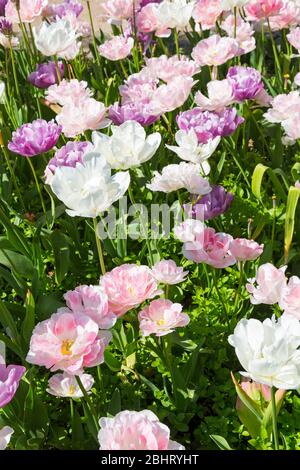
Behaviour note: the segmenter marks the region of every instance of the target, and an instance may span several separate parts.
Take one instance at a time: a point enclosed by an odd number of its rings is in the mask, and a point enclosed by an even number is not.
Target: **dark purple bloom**
[[[56,152],[54,157],[49,161],[45,171],[46,182],[50,181],[52,176],[55,172],[58,167],[67,166],[71,167],[75,167],[77,163],[83,163],[83,155],[88,151],[93,149],[93,146],[90,142],[70,141]]]
[[[69,13],[73,13],[77,17],[82,13],[83,9],[83,5],[79,2],[72,0],[65,0],[64,2],[56,5],[51,5],[47,6],[45,11],[47,16],[54,17],[59,16],[57,17],[62,18],[65,16]]]
[[[119,125],[128,120],[134,120],[144,126],[147,126],[153,123],[160,118],[158,116],[154,116],[149,114],[143,107],[140,103],[129,103],[121,105],[117,102],[109,107],[109,117],[115,125]]]
[[[233,193],[227,192],[223,186],[214,185],[211,192],[201,197],[198,201],[197,200],[197,195],[192,195],[192,201],[196,200],[198,202],[191,205],[184,205],[184,210],[188,213],[190,217],[203,221],[212,219],[226,212],[228,209],[234,198]]]
[[[5,7],[8,1],[9,0],[0,0],[0,16],[5,16]]]
[[[13,31],[12,23],[10,21],[3,17],[4,18],[0,18],[0,32],[5,35],[8,36],[12,35]]]
[[[198,138],[199,143],[207,143],[209,139],[212,139],[218,136],[226,137],[234,133],[239,125],[244,122],[244,119],[237,114],[237,110],[234,108],[226,108],[220,112],[203,111],[199,108],[194,108],[179,114],[176,119],[178,126],[181,130],[188,131],[193,128]]]
[[[254,99],[255,97],[263,88],[262,78],[260,72],[254,68],[250,67],[238,66],[234,66],[229,68],[227,75],[227,78],[231,81],[233,88],[234,98],[238,101],[243,101],[249,99]]]
[[[38,88],[45,89],[54,84],[58,83],[58,78],[57,73],[56,66],[55,62],[50,61],[47,63],[39,64],[34,72],[29,75],[28,80],[31,84]],[[64,74],[64,65],[62,61],[58,62],[60,74],[60,78],[63,78]]]
[[[62,131],[62,127],[57,125],[53,120],[49,122],[42,119],[38,119],[30,123],[26,123],[15,131],[12,135],[12,140],[9,142],[8,147],[11,151],[26,157],[30,157],[48,152],[52,148],[54,147],[57,142]]]
[[[18,388],[20,381],[26,370],[25,367],[16,365],[10,365],[6,367],[5,364],[0,364],[0,408],[2,408],[8,404],[13,398]]]
[[[141,9],[145,6],[150,3],[160,3],[163,1],[161,0],[141,0],[140,4],[139,5],[140,9]]]

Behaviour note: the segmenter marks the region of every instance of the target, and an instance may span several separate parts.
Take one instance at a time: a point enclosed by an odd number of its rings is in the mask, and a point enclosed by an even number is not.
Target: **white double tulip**
[[[127,169],[138,166],[152,158],[159,146],[161,141],[161,135],[157,132],[147,136],[143,127],[135,121],[128,120],[119,126],[112,126],[112,137],[98,132],[93,132],[93,143],[96,151],[102,154],[112,169]]]
[[[83,156],[83,164],[78,162],[75,168],[66,166],[57,168],[50,184],[53,191],[56,195],[68,208],[66,211],[70,216],[78,216],[94,218],[106,210],[127,191],[130,181],[130,177],[129,172],[119,172],[111,177],[111,169],[104,157],[100,154],[95,152],[87,153]]]
[[[300,350],[298,349],[300,345],[300,324],[299,320],[289,315],[283,315],[277,322],[275,317],[261,321],[254,319],[244,319],[239,322],[235,328],[233,335],[230,335],[228,341],[235,349],[236,354],[241,364],[246,372],[241,372],[242,375],[251,378],[253,381],[281,389],[296,389],[300,387]]]
[[[38,50],[46,56],[59,56],[63,58],[69,56],[72,49],[77,50],[77,35],[75,30],[69,21],[60,19],[58,21],[48,24],[45,20],[39,30],[33,28],[35,43]]]

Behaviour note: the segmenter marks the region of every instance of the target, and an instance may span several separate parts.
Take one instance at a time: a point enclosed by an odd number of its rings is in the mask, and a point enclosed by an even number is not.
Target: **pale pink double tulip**
[[[100,55],[112,61],[117,61],[125,58],[129,56],[134,45],[134,39],[131,37],[126,37],[121,35],[119,36],[115,36],[111,39],[106,41],[98,48]]]
[[[180,283],[184,281],[189,271],[184,271],[182,267],[177,266],[173,260],[161,260],[154,265],[152,269],[152,273],[156,280],[160,283],[168,285],[174,285]]]
[[[239,261],[249,261],[254,260],[260,256],[263,252],[264,246],[263,244],[259,245],[256,241],[240,238],[236,238],[238,239],[233,239],[230,245],[230,251],[233,256]]]
[[[209,65],[210,66],[218,66],[223,64],[234,57],[241,55],[243,51],[237,43],[236,39],[228,37],[222,37],[217,34],[215,34],[205,39],[201,40],[194,48],[192,52],[192,58],[201,66]]]
[[[165,299],[158,299],[153,301],[141,311],[140,311],[138,316],[140,328],[142,336],[148,336],[154,334],[158,337],[166,335],[172,332],[177,328],[186,326],[190,320],[188,315],[182,312],[182,305],[178,303],[173,303],[169,300]]]
[[[168,427],[160,422],[155,414],[147,409],[139,412],[126,410],[122,411],[112,418],[101,418],[99,422],[100,426],[100,430],[98,436],[100,446],[100,450],[184,450],[184,447],[175,441],[170,440],[170,431]]]
[[[23,23],[31,23],[42,14],[43,10],[48,4],[48,0],[19,0],[20,5],[19,10],[20,18]],[[5,9],[5,17],[13,23],[18,23],[20,22],[16,4],[17,3],[11,0],[8,0]]]
[[[93,367],[100,364],[104,361],[104,351],[111,338],[111,334],[107,331],[99,331],[98,325],[89,317],[85,315],[76,315],[66,308],[62,308],[48,319],[37,324],[33,331],[30,343],[30,348],[26,358],[27,362],[38,365],[44,366],[52,371],[62,370],[75,375],[80,373],[84,367]]]
[[[134,264],[124,264],[115,268],[110,272],[101,277],[100,284],[104,291],[108,297],[108,301],[109,309],[118,316],[121,316],[130,310],[136,307],[146,300],[151,299],[163,292],[158,289],[157,283],[149,267],[143,265],[139,266]]]
[[[250,300],[252,304],[268,304],[272,305],[277,303],[280,301],[283,290],[286,286],[286,282],[287,282],[285,274],[286,266],[282,267],[278,269],[270,263],[267,263],[260,266],[257,271],[256,277],[248,280],[249,281],[246,285],[247,290],[250,294]]]

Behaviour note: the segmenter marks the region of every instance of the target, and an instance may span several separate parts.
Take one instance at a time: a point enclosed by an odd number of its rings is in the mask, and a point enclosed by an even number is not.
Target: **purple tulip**
[[[8,147],[11,151],[26,157],[30,157],[48,152],[57,143],[63,127],[57,125],[53,120],[49,122],[42,119],[38,119],[30,123],[26,123],[15,131],[12,135],[12,140],[9,142]]]
[[[12,35],[13,31],[13,27],[11,22],[5,18],[3,17],[4,18],[0,18],[0,32],[6,36],[8,36]]]
[[[259,92],[262,91],[263,87],[262,78],[260,72],[254,68],[250,67],[234,66],[229,68],[227,75],[227,78],[231,81],[233,88],[234,98],[238,101],[243,101],[249,99],[254,99]]]
[[[109,107],[109,117],[115,125],[119,125],[128,120],[134,120],[144,126],[147,126],[153,123],[160,118],[156,116],[151,115],[145,110],[141,104],[137,103],[129,103],[121,105],[117,102]]]
[[[57,17],[61,18],[65,17],[68,13],[72,13],[76,15],[77,18],[82,12],[83,10],[83,5],[79,2],[72,0],[65,0],[64,2],[56,5],[51,5],[47,6],[45,11],[47,16],[52,17]]]
[[[8,2],[8,0],[0,0],[0,16],[5,16],[5,7]]]
[[[212,139],[218,136],[224,137],[233,134],[239,125],[244,122],[244,119],[237,114],[237,110],[234,108],[226,108],[220,112],[203,111],[199,108],[195,108],[181,113],[176,118],[179,129],[186,131],[193,129],[197,135],[199,143],[207,143],[209,139]]]
[[[184,210],[188,212],[191,217],[195,219],[204,221],[212,219],[226,212],[231,204],[234,198],[233,194],[225,191],[225,187],[214,185],[211,192],[203,196],[194,204],[192,206],[188,205],[184,205]],[[197,195],[193,195],[191,200],[197,200]]]
[[[47,63],[43,63],[38,65],[35,71],[29,75],[28,80],[31,84],[38,88],[45,89],[54,84],[58,83],[58,78],[56,66],[55,62],[50,61]],[[62,61],[58,62],[60,74],[60,78],[63,78],[64,74],[64,65]]]
[[[18,388],[20,381],[26,370],[25,367],[16,365],[10,365],[6,367],[5,364],[0,364],[0,408],[2,408],[10,402],[13,398]]]
[[[90,142],[70,141],[56,152],[54,157],[49,161],[45,171],[46,182],[49,182],[58,167],[67,166],[71,167],[75,167],[77,163],[83,163],[83,155],[88,151],[93,151],[93,146]]]

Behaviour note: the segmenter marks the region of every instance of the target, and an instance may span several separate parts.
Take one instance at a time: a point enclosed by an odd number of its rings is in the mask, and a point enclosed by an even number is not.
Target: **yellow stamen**
[[[69,340],[63,340],[61,347],[61,353],[64,355],[71,355],[72,353],[71,348],[74,342],[75,341]]]
[[[165,324],[165,321],[162,319],[161,319],[157,321],[157,325],[161,326]]]

